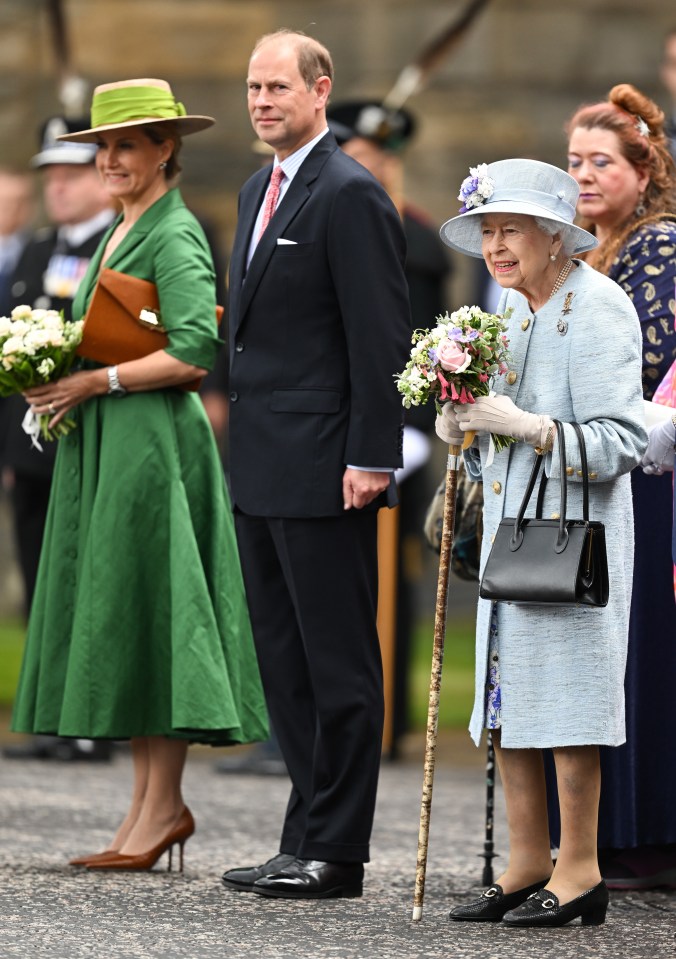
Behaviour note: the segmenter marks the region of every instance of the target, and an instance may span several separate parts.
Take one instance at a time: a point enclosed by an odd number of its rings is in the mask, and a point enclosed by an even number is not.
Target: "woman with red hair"
[[[676,776],[671,729],[673,713],[671,688],[676,670],[676,605],[674,601],[671,548],[672,474],[648,475],[636,468],[631,475],[635,518],[635,558],[627,672],[626,677],[627,743],[616,749],[601,749],[603,781],[599,817],[600,869],[610,888],[631,889],[676,883]],[[643,388],[645,400],[650,400],[676,358],[674,277],[676,272],[676,172],[664,130],[664,114],[654,102],[627,83],[613,87],[606,101],[579,108],[568,123],[568,170],[581,187],[577,210],[581,225],[597,236],[600,245],[585,256],[586,262],[618,283],[631,298],[638,313],[643,333]],[[557,839],[557,812],[550,809],[553,842]],[[612,329],[599,329],[599,342],[613,335]]]

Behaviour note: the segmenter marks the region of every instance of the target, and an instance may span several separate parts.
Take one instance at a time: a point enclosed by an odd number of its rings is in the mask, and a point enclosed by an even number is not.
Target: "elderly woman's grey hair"
[[[562,250],[566,255],[570,256],[575,249],[577,240],[575,229],[566,224],[551,220],[545,217],[535,216],[533,218],[538,228],[544,233],[550,236],[553,236],[558,233],[560,235],[562,243]]]

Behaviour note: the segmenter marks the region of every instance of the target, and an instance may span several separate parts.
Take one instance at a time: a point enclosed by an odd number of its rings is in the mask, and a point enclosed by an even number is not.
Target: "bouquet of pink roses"
[[[437,317],[437,326],[430,330],[417,330],[413,333],[410,359],[402,373],[396,375],[397,389],[402,395],[402,402],[405,408],[423,405],[433,396],[438,413],[443,402],[450,401],[461,404],[474,403],[475,397],[489,395],[493,378],[506,373],[509,355],[506,329],[511,310],[504,315],[490,314],[475,306],[464,306],[452,313]],[[503,449],[513,442],[513,438],[492,434],[496,450]]]

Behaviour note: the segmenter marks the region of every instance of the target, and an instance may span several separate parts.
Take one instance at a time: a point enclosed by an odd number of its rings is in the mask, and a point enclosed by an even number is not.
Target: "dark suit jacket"
[[[335,516],[343,513],[342,478],[346,465],[396,468],[402,464],[402,407],[393,376],[403,369],[409,355],[411,322],[404,270],[405,244],[400,218],[384,190],[362,166],[341,152],[330,132],[315,146],[298,171],[256,249],[245,278],[247,251],[253,226],[270,177],[271,167],[256,172],[241,190],[238,225],[230,268],[230,463],[233,500],[241,510],[254,515],[292,517]],[[278,245],[278,238],[294,241],[293,245]]]

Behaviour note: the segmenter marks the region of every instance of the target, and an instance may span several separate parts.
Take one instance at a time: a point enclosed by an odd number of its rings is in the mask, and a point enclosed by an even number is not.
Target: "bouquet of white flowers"
[[[66,322],[61,313],[53,310],[33,309],[26,305],[20,305],[13,310],[10,317],[0,317],[0,396],[8,396],[61,378],[67,374],[75,358],[75,351],[82,337],[83,322]],[[37,422],[40,435],[46,440],[51,440],[68,433],[75,425],[74,420],[66,418],[50,431],[48,425],[51,415],[41,414],[38,418],[31,410],[27,415]],[[33,442],[40,448],[33,432]],[[25,432],[31,432],[24,423]]]

